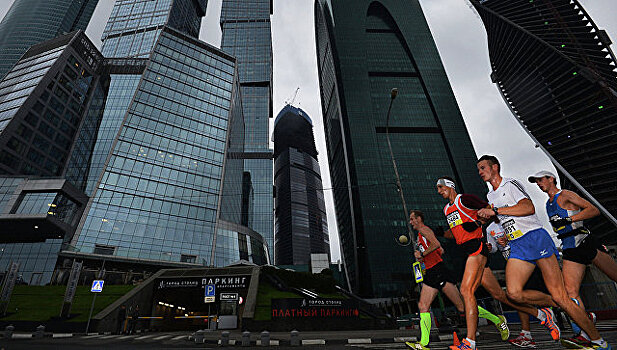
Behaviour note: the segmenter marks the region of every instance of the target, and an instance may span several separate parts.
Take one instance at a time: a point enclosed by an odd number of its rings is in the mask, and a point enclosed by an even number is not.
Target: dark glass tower
[[[412,248],[398,245],[396,238],[407,231],[406,218],[397,190],[386,139],[386,120],[391,88],[398,88],[399,94],[392,109],[389,128],[390,137],[408,207],[424,210],[428,224],[444,225],[443,200],[436,192],[435,180],[446,174],[455,177],[460,191],[484,195],[486,189],[478,177],[475,167],[476,156],[464,123],[418,0],[340,0],[336,1],[316,0],[315,5],[317,55],[326,140],[342,254],[351,288],[364,297],[401,296],[413,286],[411,269]]]
[[[275,201],[275,259],[277,265],[309,265],[312,253],[330,253],[328,230],[323,190],[314,137],[312,121],[303,110],[287,105],[281,111],[275,120],[274,129],[274,180],[276,192]]]
[[[243,206],[253,211],[246,216],[252,216],[246,221],[251,223],[251,228],[260,233],[267,242],[271,256],[274,248],[273,209],[273,172],[272,151],[269,145],[269,119],[273,116],[272,101],[272,55],[270,14],[272,14],[272,0],[223,0],[221,18],[222,37],[221,50],[237,58],[245,128],[245,150],[241,156],[244,160],[244,169],[251,183],[245,186],[252,186],[252,198],[245,198],[245,202],[252,200],[253,204]],[[245,196],[250,196],[251,192],[244,191]]]
[[[473,4],[481,16],[487,32],[490,57],[493,71],[491,78],[497,85],[516,118],[537,143],[552,159],[560,171],[565,187],[577,190],[570,181],[565,171],[614,217],[617,217],[617,144],[614,131],[617,127],[617,62],[610,48],[611,41],[605,31],[599,29],[577,0],[558,0],[529,1],[519,0],[492,0],[480,1],[472,0]],[[594,233],[615,243],[614,232],[617,221],[602,217],[586,222]]]
[[[99,0],[16,0],[0,23],[0,79],[4,76],[26,51],[33,45],[53,38],[60,35],[78,30],[85,30]]]

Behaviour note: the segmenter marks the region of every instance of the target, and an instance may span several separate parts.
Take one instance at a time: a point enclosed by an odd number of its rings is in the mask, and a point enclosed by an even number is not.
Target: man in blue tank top
[[[564,283],[568,294],[580,307],[585,309],[579,293],[580,287],[586,270],[586,266],[592,264],[596,266],[612,280],[617,282],[617,264],[611,257],[604,246],[598,243],[588,229],[584,227],[583,220],[589,219],[599,215],[599,210],[588,201],[572,191],[562,190],[557,187],[556,178],[554,174],[548,171],[541,171],[527,178],[529,182],[537,184],[539,188],[549,196],[546,206],[547,213],[551,224],[557,236],[562,241]],[[577,341],[581,344],[588,344],[589,340],[587,336],[577,325],[573,323],[573,329],[577,334],[572,340]]]

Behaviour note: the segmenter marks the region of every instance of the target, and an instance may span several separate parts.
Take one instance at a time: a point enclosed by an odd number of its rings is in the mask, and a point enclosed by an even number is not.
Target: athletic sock
[[[420,313],[420,319],[421,337],[420,344],[423,346],[427,346],[429,342],[431,327],[431,316],[429,312],[425,312],[427,313]]]
[[[465,339],[469,342],[469,343],[471,347],[471,348],[475,350],[476,348],[476,343],[475,341],[468,338]]]
[[[538,309],[538,313],[536,317],[542,322],[545,322],[546,320],[546,315],[542,312],[539,310]]]
[[[603,338],[599,338],[601,339],[591,341],[593,344],[598,345],[603,348],[606,348],[608,344],[607,343]]]
[[[531,339],[532,339],[532,336],[530,331],[526,330],[521,330],[520,334],[526,338]]]
[[[501,319],[480,306],[478,306],[478,317],[487,319],[489,321],[495,324],[496,325],[500,324],[502,321]]]

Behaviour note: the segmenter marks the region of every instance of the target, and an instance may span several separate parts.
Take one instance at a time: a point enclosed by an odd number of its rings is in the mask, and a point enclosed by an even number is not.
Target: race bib
[[[418,244],[418,250],[422,253],[424,253],[426,249],[424,247],[422,244]]]
[[[523,234],[516,226],[514,221],[515,220],[511,219],[502,223],[502,226],[504,230],[505,236],[506,234],[509,240],[514,240],[519,238],[524,235]]]
[[[447,215],[447,221],[449,225],[450,229],[454,228],[454,227],[462,224],[463,222],[458,211],[455,211]]]

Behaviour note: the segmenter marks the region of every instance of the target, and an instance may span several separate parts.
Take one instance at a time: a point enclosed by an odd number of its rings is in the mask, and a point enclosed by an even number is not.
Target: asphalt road
[[[0,349],[8,350],[69,349],[104,349],[108,350],[135,349],[180,349],[189,348],[212,349],[220,349],[218,345],[206,344],[196,344],[188,339],[188,332],[177,332],[173,333],[151,333],[131,335],[104,335],[78,336],[69,338],[17,339],[8,340],[0,339]],[[390,343],[374,344],[348,344],[326,345],[303,345],[300,349],[339,349],[344,350],[379,349],[405,349],[405,344],[394,340]],[[517,349],[506,342],[501,341],[496,331],[490,327],[483,327],[478,340],[478,350],[492,349],[496,350]],[[532,330],[539,349],[563,349],[559,343],[555,343],[541,326],[534,325]],[[613,346],[617,346],[617,322],[601,323],[597,326],[602,334]],[[446,349],[452,344],[451,340],[441,342],[434,342],[430,344],[431,349]],[[273,349],[299,349],[298,347],[282,346],[272,346]],[[519,330],[518,325],[512,325],[511,331],[513,337]],[[345,338],[345,332],[341,332],[341,339]],[[234,346],[230,349],[238,349],[240,346]]]

